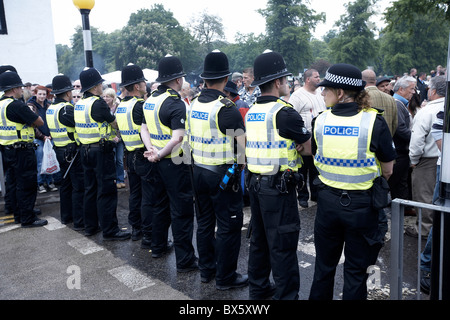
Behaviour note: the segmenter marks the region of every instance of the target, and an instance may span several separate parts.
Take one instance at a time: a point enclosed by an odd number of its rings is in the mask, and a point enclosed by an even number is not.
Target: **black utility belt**
[[[29,143],[23,142],[18,142],[11,145],[5,146],[3,147],[7,150],[20,149],[25,149],[32,150],[30,149],[36,150],[38,146],[37,144],[30,142]]]
[[[325,185],[326,186],[322,188],[328,190],[329,190],[339,195],[343,194],[358,195],[370,195],[371,193],[371,189],[365,190],[348,190],[340,189],[332,187]]]

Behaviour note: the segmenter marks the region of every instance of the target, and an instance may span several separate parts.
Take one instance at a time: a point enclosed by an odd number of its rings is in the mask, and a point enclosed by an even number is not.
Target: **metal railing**
[[[422,209],[428,209],[444,213],[450,213],[450,207],[445,207],[428,204],[406,200],[398,199],[393,199],[391,206],[391,272],[390,295],[390,300],[402,300],[403,262],[403,255],[404,219],[404,211],[406,206],[415,207],[419,209],[417,213],[418,225],[421,226],[422,218]],[[441,214],[440,246],[439,259],[440,263],[439,274],[439,300],[442,300],[443,258],[444,234],[444,218],[445,214]],[[418,227],[418,256],[417,261],[418,265],[417,286],[417,299],[420,300],[420,286],[421,274],[420,269],[422,246],[422,228]]]

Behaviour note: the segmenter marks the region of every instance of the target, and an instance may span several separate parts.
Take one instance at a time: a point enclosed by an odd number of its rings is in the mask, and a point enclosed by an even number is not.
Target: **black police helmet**
[[[204,72],[199,76],[203,79],[210,80],[223,78],[232,74],[229,70],[229,62],[226,54],[218,50],[214,50],[206,56],[204,63]]]
[[[362,73],[356,66],[349,64],[342,63],[340,64],[336,64],[331,66],[326,73],[325,79],[319,84],[319,86],[335,88],[346,90],[355,91],[360,91],[365,88],[366,82],[362,80]]]
[[[104,82],[105,81],[101,76],[101,75],[97,69],[93,68],[89,68],[82,71],[79,76],[82,88],[81,92],[83,93],[91,89],[97,85]]]
[[[176,57],[170,55],[166,55],[165,57],[160,60],[158,67],[158,77],[155,82],[164,83],[169,82],[169,81],[186,76],[183,70],[182,62]]]
[[[0,75],[0,91],[5,91],[19,87],[23,87],[24,85],[21,79],[17,73],[12,71],[7,71],[1,74]]]
[[[288,72],[285,62],[283,58],[279,53],[267,50],[265,52],[257,57],[254,62],[254,80],[251,86],[255,87],[286,76],[292,76],[292,73]]]
[[[1,74],[7,71],[12,71],[16,73],[18,73],[15,67],[10,65],[4,65],[0,66],[0,74]]]
[[[128,65],[122,69],[121,76],[122,83],[119,86],[124,87],[138,83],[147,81],[144,76],[142,69],[138,66],[133,64]]]
[[[66,76],[62,74],[58,74],[60,75],[55,76],[52,81],[52,89],[51,94],[57,95],[60,94],[70,91],[74,90],[74,88],[69,77]]]

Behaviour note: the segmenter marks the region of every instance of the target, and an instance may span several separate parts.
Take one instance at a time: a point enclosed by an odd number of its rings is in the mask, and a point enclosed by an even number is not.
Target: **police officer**
[[[278,53],[268,50],[256,58],[254,64],[255,79],[251,86],[259,86],[262,93],[246,116],[247,138],[246,156],[249,173],[247,178],[248,183],[252,216],[251,223],[251,236],[249,254],[249,299],[265,299],[273,295],[273,299],[297,300],[300,282],[297,254],[297,247],[300,225],[296,194],[296,186],[301,178],[298,172],[302,162],[299,150],[303,154],[311,154],[311,137],[301,117],[292,106],[280,98],[289,94],[289,85],[287,77],[292,75],[287,69],[283,57]],[[271,284],[269,278],[271,271],[275,284]]]
[[[326,74],[325,80],[318,85],[324,87],[322,94],[329,109],[320,114],[313,124],[313,151],[315,155],[315,164],[319,172],[319,177],[315,182],[318,186],[318,206],[316,216],[314,233],[316,256],[314,277],[309,298],[313,300],[329,300],[333,299],[334,278],[335,272],[345,244],[344,284],[343,300],[359,300],[367,298],[367,289],[368,267],[375,264],[380,249],[383,243],[383,235],[378,225],[378,208],[374,207],[373,196],[375,195],[373,190],[374,180],[381,175],[387,179],[392,174],[393,162],[395,154],[389,129],[382,115],[376,110],[370,107],[368,95],[364,89],[365,85],[361,71],[353,65],[345,64],[337,64],[330,67]]]
[[[34,138],[34,128],[41,126],[44,123],[41,117],[32,112],[28,106],[23,102],[23,85],[22,81],[17,73],[12,71],[5,71],[0,76],[0,90],[5,93],[0,99],[0,119],[1,123],[0,130],[0,142],[4,164],[4,166],[7,170],[5,187],[8,194],[10,203],[14,212],[15,221],[25,228],[39,227],[48,224],[47,220],[42,219],[38,219],[34,209],[37,193],[37,165],[35,153],[36,146],[33,142]]]
[[[180,60],[176,57],[168,55],[159,61],[157,82],[162,83],[146,101],[144,107],[144,122],[142,126],[142,138],[147,149],[146,155],[150,161],[155,163],[154,171],[152,179],[152,192],[155,199],[153,220],[152,241],[152,257],[159,258],[171,249],[171,244],[167,240],[169,226],[172,222],[173,246],[175,250],[177,272],[189,272],[198,269],[197,260],[192,242],[193,236],[194,211],[193,206],[193,196],[188,166],[181,161],[180,155],[182,142],[185,134],[186,120],[186,107],[178,92],[181,90],[185,74]]]
[[[121,102],[116,111],[116,117],[121,136],[125,145],[126,149],[125,153],[127,166],[127,173],[130,191],[129,200],[129,210],[128,221],[132,228],[132,240],[137,241],[142,239],[141,247],[147,249],[151,249],[152,229],[152,218],[151,187],[149,182],[152,166],[148,159],[144,157],[145,148],[140,135],[143,118],[143,107],[144,101],[143,97],[146,93],[146,81],[142,69],[136,65],[131,64],[123,68],[121,75],[122,79],[121,87],[125,88],[127,95]]]
[[[55,99],[52,105],[51,104],[46,113],[47,122],[54,145],[55,152],[60,166],[63,177],[60,188],[60,205],[61,223],[66,224],[73,223],[73,229],[79,231],[84,230],[84,183],[83,168],[81,162],[81,155],[79,155],[79,147],[80,143],[75,131],[74,108],[71,103],[73,86],[69,78],[64,75],[56,75],[52,81],[52,90],[51,94],[55,95]]]
[[[102,84],[104,81],[98,71],[92,67],[79,73],[82,86],[83,98],[76,104],[74,114],[76,126],[76,132],[82,145],[81,149],[82,161],[84,172],[85,192],[84,199],[85,215],[84,219],[85,225],[85,236],[91,236],[102,230],[104,240],[128,240],[132,234],[120,230],[116,213],[117,203],[116,172],[114,158],[114,147],[111,138],[113,130],[112,126],[116,127],[115,116],[111,114],[108,106],[101,96],[103,92]]]
[[[199,266],[201,273],[201,281],[205,283],[209,282],[216,276],[216,288],[220,290],[242,287],[248,285],[248,276],[237,273],[237,264],[241,242],[241,230],[243,223],[243,208],[242,191],[239,180],[241,174],[236,171],[234,179],[235,183],[230,183],[222,189],[220,186],[228,170],[236,164],[244,164],[236,153],[240,151],[243,157],[245,148],[245,128],[242,116],[233,102],[225,97],[224,89],[230,75],[228,58],[224,53],[215,50],[206,56],[204,63],[204,70],[200,77],[205,81],[206,87],[192,104],[189,118],[190,142],[194,164],[193,172],[194,182],[199,209],[197,213],[197,246],[199,254]],[[217,232],[214,231],[217,223]],[[234,148],[237,141],[238,147]]]

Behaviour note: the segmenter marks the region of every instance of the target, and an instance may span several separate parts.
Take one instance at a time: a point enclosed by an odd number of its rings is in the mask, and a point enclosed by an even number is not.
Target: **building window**
[[[0,34],[7,34],[7,28],[5,12],[4,5],[4,1],[2,0],[0,0]]]

